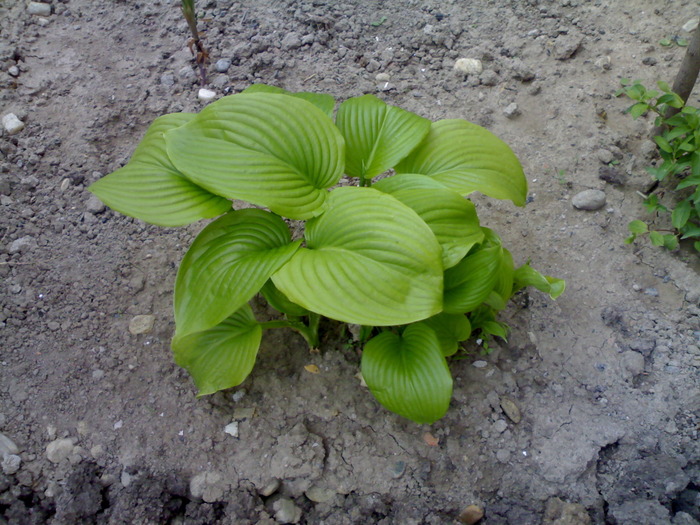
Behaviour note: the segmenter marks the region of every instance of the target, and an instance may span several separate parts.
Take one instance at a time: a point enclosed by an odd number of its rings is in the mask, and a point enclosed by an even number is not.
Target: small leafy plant
[[[666,180],[675,185],[670,202],[662,202],[663,192],[645,195],[644,204],[649,213],[670,215],[671,227],[665,230],[655,228],[652,224],[639,220],[630,221],[629,228],[631,234],[625,241],[632,244],[639,235],[648,234],[652,244],[672,250],[678,247],[680,240],[689,239],[694,240],[694,248],[700,252],[700,111],[696,108],[685,105],[683,99],[671,90],[666,82],[658,82],[659,90],[648,90],[638,81],[633,83],[628,79],[622,79],[623,88],[617,94],[623,94],[636,102],[627,110],[635,119],[651,111],[656,114],[655,125],[663,129],[662,133],[654,137],[661,159],[659,165],[645,168],[655,181],[654,187]],[[668,107],[679,109],[677,113],[669,118],[665,117]]]
[[[474,205],[465,196],[475,191],[524,206],[528,187],[521,166],[508,146],[485,129],[463,120],[431,121],[367,95],[344,101],[333,120],[335,101],[329,94],[289,93],[272,86],[254,85],[242,93],[222,98],[197,114],[175,113],[156,118],[127,165],[93,184],[89,189],[116,211],[162,226],[184,225],[203,218],[219,217],[201,231],[180,263],[174,294],[176,331],[171,344],[176,362],[190,372],[202,396],[240,384],[252,371],[264,330],[289,327],[298,331],[313,349],[319,346],[319,323],[322,316],[361,327],[362,374],[372,394],[388,409],[419,423],[431,423],[446,414],[452,392],[452,380],[447,361],[471,335],[507,337],[506,327],[495,317],[514,293],[526,286],[534,286],[555,298],[564,291],[564,281],[542,275],[527,264],[515,269],[512,257],[495,232],[480,225]],[[279,319],[259,323],[248,303],[258,293],[282,315]],[[303,238],[293,238],[290,232],[291,220],[304,225]]]

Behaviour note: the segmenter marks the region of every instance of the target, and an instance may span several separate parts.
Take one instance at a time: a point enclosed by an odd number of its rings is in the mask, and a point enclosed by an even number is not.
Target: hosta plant
[[[485,129],[460,119],[433,122],[368,95],[345,100],[334,115],[335,100],[327,94],[292,93],[259,84],[239,94],[224,97],[196,114],[171,114],[155,119],[127,165],[93,184],[89,189],[116,211],[162,226],[176,226],[218,216],[197,235],[179,267],[174,294],[175,333],[171,344],[176,362],[189,371],[202,396],[240,384],[251,373],[265,329],[295,328],[313,349],[319,345],[318,327],[321,316],[361,327],[362,355],[361,372],[370,390],[384,407],[416,422],[433,422],[445,414],[452,394],[452,380],[447,361],[472,334],[506,336],[506,328],[495,317],[514,293],[529,285],[556,297],[565,289],[563,281],[542,275],[526,264],[518,269],[496,233],[480,224],[473,203],[465,197],[476,191],[524,206],[528,187],[519,162],[507,145]],[[277,320],[259,322],[248,302],[259,293],[281,314]],[[290,225],[303,226],[303,235],[292,236]]]

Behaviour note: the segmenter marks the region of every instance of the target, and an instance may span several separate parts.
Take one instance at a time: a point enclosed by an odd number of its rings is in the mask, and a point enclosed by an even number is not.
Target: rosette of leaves
[[[670,224],[661,229],[650,221],[634,220],[628,224],[631,235],[626,239],[626,243],[633,243],[639,235],[648,235],[651,244],[672,250],[678,247],[681,240],[690,239],[696,251],[700,252],[700,110],[684,104],[683,99],[664,82],[658,82],[659,90],[645,88],[641,83],[623,79],[623,87],[617,94],[624,94],[636,102],[626,110],[636,119],[650,111],[656,114],[655,125],[662,133],[654,137],[660,158],[659,164],[645,168],[654,180],[653,187],[662,190],[645,196],[644,205],[648,212],[670,218]],[[665,181],[671,185],[670,195],[665,195],[665,185],[659,184]],[[669,107],[680,111],[667,119]]]
[[[430,423],[445,415],[452,393],[452,380],[447,360],[471,334],[506,336],[506,328],[495,316],[517,290],[531,285],[555,297],[564,291],[564,281],[543,276],[528,265],[515,269],[511,255],[494,231],[480,225],[474,205],[467,197],[475,191],[524,206],[527,188],[522,168],[510,148],[490,132],[464,120],[431,121],[367,95],[344,101],[333,118],[335,100],[327,94],[291,93],[267,86],[258,85],[210,104],[198,114],[174,114],[156,118],[127,165],[93,184],[89,189],[116,211],[159,225],[176,226],[218,216],[196,238],[179,266],[174,295],[176,331],[171,344],[176,362],[191,373],[201,396],[238,385],[252,372],[264,330],[283,327],[298,330],[312,347],[317,347],[320,316],[363,327],[362,374],[371,392],[384,407],[416,422]],[[259,322],[248,303],[257,293],[282,314],[278,320]],[[303,238],[294,240],[291,235],[287,219],[304,222]],[[231,200],[246,201],[255,207],[233,210]],[[343,177],[357,185],[338,185]]]

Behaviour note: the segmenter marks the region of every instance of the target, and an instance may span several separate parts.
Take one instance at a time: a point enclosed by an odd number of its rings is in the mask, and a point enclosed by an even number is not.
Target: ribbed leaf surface
[[[292,317],[299,317],[308,315],[308,310],[292,302],[280,291],[276,287],[271,279],[268,279],[260,291],[260,292],[265,298],[268,304],[278,311]]]
[[[149,128],[128,164],[94,183],[88,189],[111,208],[124,214],[161,226],[179,226],[191,223],[200,219],[215,217],[231,209],[231,202],[196,185],[175,168],[167,155],[163,135],[165,131],[181,126],[193,119],[194,114],[176,113],[157,118]]]
[[[498,282],[499,272],[502,262],[502,249],[500,245],[487,244],[467,256],[455,266],[445,271],[444,311],[449,313],[462,314],[473,310],[486,301]]]
[[[432,230],[441,246],[443,267],[447,269],[457,264],[475,244],[480,243],[484,237],[473,203],[429,178],[422,175],[407,174],[389,177],[377,182],[373,187],[390,194],[415,211]],[[431,183],[435,184],[439,187],[426,187]]]
[[[525,264],[514,271],[514,282],[513,293],[514,293],[528,286],[531,286],[549,295],[553,299],[559,297],[565,290],[565,282],[564,280],[542,275],[541,273],[534,269],[529,264]]]
[[[374,326],[397,325],[424,319],[440,311],[442,304],[442,268],[439,245],[432,232],[416,213],[393,197],[372,188],[342,187],[330,192],[328,210],[322,215],[308,222],[306,232],[306,248],[302,248],[272,278],[275,284],[291,301],[319,314],[344,322]]]
[[[346,140],[346,174],[356,177],[371,178],[391,168],[412,151],[424,138],[430,128],[430,121],[400,108],[388,105],[373,95],[366,95],[345,100],[340,106],[336,118],[336,124]]]
[[[294,219],[305,219],[323,213],[328,188],[335,185],[343,174],[344,140],[329,118],[314,105],[304,100],[286,95],[267,93],[229,95],[209,105],[189,123],[165,134],[168,154],[177,168],[193,181],[212,192],[233,199],[239,199],[270,208],[273,212]]]
[[[433,330],[438,338],[443,355],[450,356],[457,352],[459,342],[469,339],[471,332],[471,324],[465,315],[461,314],[450,314],[443,312],[421,322]]]
[[[405,159],[395,167],[397,173],[417,173],[427,175],[434,178],[449,188],[463,195],[477,191],[494,198],[511,200],[517,205],[521,206],[525,204],[527,193],[527,183],[521,165],[509,146],[484,128],[461,119],[450,119],[433,123],[425,140]]]
[[[262,329],[255,319],[250,307],[246,303],[232,315],[219,324],[205,331],[193,333],[182,337],[178,336],[173,340],[172,347],[176,363],[187,370],[193,378],[201,396],[238,385],[244,381],[253,368],[262,337]]]
[[[363,349],[361,365],[362,375],[370,390],[380,403],[388,409],[417,423],[431,423],[442,417],[447,411],[452,393],[452,378],[437,337],[434,331],[422,323],[407,326],[401,336],[391,332],[385,332],[371,339]]]
[[[290,259],[299,246],[300,241],[291,242],[288,228],[282,219],[268,212],[257,209],[245,209],[231,212],[210,224],[197,237],[186,254],[179,268],[174,295],[176,328],[179,336],[208,329],[220,323],[247,302],[258,292],[273,273]]]
[[[313,104],[326,114],[327,116],[332,117],[335,104],[335,100],[331,95],[307,92],[301,92],[293,93],[278,87],[261,84],[253,84],[244,90],[242,93],[271,93],[284,94],[305,100]]]

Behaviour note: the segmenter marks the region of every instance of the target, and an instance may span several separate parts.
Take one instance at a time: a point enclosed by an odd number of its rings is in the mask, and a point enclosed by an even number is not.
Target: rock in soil
[[[572,203],[574,207],[581,210],[594,211],[600,209],[606,205],[606,196],[604,192],[600,190],[588,189],[590,190],[585,190],[579,193],[572,198]]]

